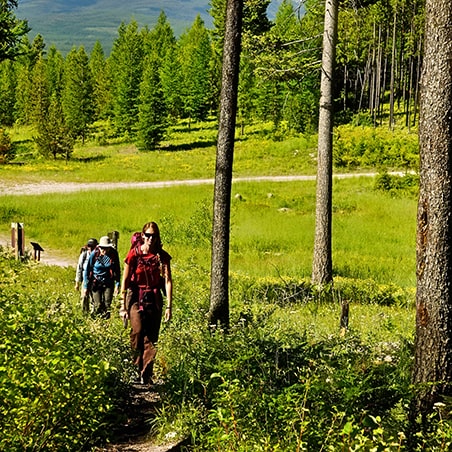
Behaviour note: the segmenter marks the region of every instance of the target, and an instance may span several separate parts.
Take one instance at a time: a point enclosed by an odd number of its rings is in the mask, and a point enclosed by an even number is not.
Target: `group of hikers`
[[[171,257],[162,247],[159,228],[155,222],[147,222],[141,231],[133,234],[131,240],[131,246],[124,261],[124,267],[121,281],[121,266],[118,253],[109,236],[102,236],[99,241],[91,237],[81,251],[76,271],[75,289],[81,291],[81,306],[83,311],[95,317],[110,318],[112,302],[115,296],[121,293],[121,305],[119,313],[126,327],[130,321],[130,341],[134,356],[134,362],[138,369],[138,382],[145,385],[152,384],[153,367],[163,311],[163,294],[167,301],[164,311],[164,318],[167,323],[172,317],[172,294],[173,290],[170,263]]]

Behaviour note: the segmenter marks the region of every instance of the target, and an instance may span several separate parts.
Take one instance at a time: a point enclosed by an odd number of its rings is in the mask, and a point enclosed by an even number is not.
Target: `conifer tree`
[[[15,98],[16,84],[17,84],[15,68],[13,63],[9,60],[4,60],[0,65],[0,125],[9,126],[13,125],[15,118]]]
[[[13,12],[13,8],[17,8],[18,4],[18,0],[2,0],[0,3],[0,62],[9,59],[14,60],[17,56],[26,52],[26,47],[24,47],[22,42],[23,38],[30,30],[30,29],[26,20],[21,20],[16,18]]]
[[[45,157],[53,156],[55,160],[58,156],[62,156],[67,160],[69,160],[73,150],[74,141],[71,135],[71,132],[65,123],[61,102],[54,93],[49,101],[48,113],[44,119],[39,125],[38,130],[38,134],[35,139],[39,152]]]
[[[41,55],[32,69],[31,75],[30,94],[29,100],[30,102],[30,111],[29,113],[30,123],[34,125],[39,131],[39,126],[45,122],[50,102],[50,95],[49,82],[47,76],[46,64],[44,59]]]
[[[166,14],[162,11],[159,16],[155,27],[146,35],[145,42],[145,50],[146,54],[151,54],[159,60],[159,66],[166,57],[167,53],[173,49],[176,44],[176,39],[172,28],[167,18]]]
[[[168,115],[173,118],[182,117],[183,113],[182,86],[182,81],[181,64],[177,57],[177,51],[176,47],[174,47],[167,52],[160,69],[161,83]]]
[[[138,113],[140,86],[142,74],[142,64],[144,56],[143,47],[143,35],[138,32],[138,25],[136,21],[132,21],[127,25],[121,24],[118,31],[118,38],[114,41],[112,52],[109,59],[109,66],[112,79],[112,97],[114,120],[116,128],[120,133],[129,133],[134,132],[138,121]]]
[[[14,95],[14,101],[15,119],[18,124],[31,124],[33,116],[32,93],[32,74],[28,65],[16,62],[16,75],[17,79],[16,88]]]
[[[94,119],[106,119],[111,111],[111,80],[109,76],[107,63],[101,43],[98,40],[94,45],[90,55],[89,64],[93,79],[93,90],[94,112]]]
[[[78,50],[74,48],[70,51],[66,58],[63,78],[62,107],[66,126],[70,133],[74,137],[81,137],[83,142],[87,134],[89,126],[92,122],[94,110],[93,97],[93,83],[91,71],[89,67],[88,57],[82,45]]]
[[[159,69],[156,58],[152,58],[152,56],[148,56],[144,64],[143,79],[140,85],[140,98],[138,132],[139,141],[138,146],[145,150],[154,150],[164,136],[168,124],[163,91],[161,85],[159,73]]]
[[[209,34],[199,14],[190,29],[180,38],[179,59],[181,66],[181,70],[183,83],[182,88],[182,97],[184,104],[184,110],[185,116],[197,120],[202,120],[206,118],[209,110],[210,66],[212,55],[212,49]]]
[[[63,85],[64,59],[60,52],[57,50],[56,46],[52,45],[49,50],[48,54],[46,58],[46,64],[47,76],[49,84],[49,90],[51,95],[55,93],[57,97],[61,96]]]

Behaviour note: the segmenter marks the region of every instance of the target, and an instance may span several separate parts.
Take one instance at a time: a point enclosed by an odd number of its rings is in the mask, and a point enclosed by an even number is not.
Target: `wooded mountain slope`
[[[118,28],[121,22],[128,22],[132,19],[136,20],[140,26],[148,25],[151,29],[155,24],[162,9],[167,16],[176,35],[180,35],[191,25],[198,13],[204,21],[207,27],[211,27],[212,19],[208,12],[209,8],[209,0],[131,0],[127,1],[119,0],[19,0],[19,6],[17,10],[17,16],[22,19],[27,19],[32,30],[30,34],[32,40],[36,34],[41,34],[48,46],[55,44],[59,51],[65,54],[74,46],[84,45],[88,52],[96,41],[100,41],[105,51],[109,53],[112,43],[116,37]],[[273,0],[268,12],[269,16],[273,17],[281,0]]]

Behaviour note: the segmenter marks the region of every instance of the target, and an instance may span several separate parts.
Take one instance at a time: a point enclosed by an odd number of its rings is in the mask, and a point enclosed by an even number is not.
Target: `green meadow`
[[[210,237],[210,219],[212,208],[213,182],[200,185],[142,189],[89,191],[20,196],[3,196],[0,208],[0,224],[4,233],[8,234],[11,222],[24,222],[27,239],[38,241],[43,247],[61,251],[68,258],[76,256],[81,245],[91,236],[98,237],[115,230],[120,232],[119,252],[124,256],[128,248],[130,234],[152,218],[161,224],[163,239],[180,263],[193,258],[209,269]],[[112,143],[102,146],[96,145],[95,132],[91,142],[77,148],[71,161],[33,159],[30,151],[32,131],[18,128],[11,131],[12,139],[28,144],[28,150],[15,157],[20,164],[0,167],[0,178],[5,185],[21,183],[170,181],[198,179],[214,180],[216,125],[210,121],[189,127],[184,123],[174,126],[159,152],[140,152],[130,143]],[[375,190],[375,177],[335,179],[333,190],[333,247],[334,271],[339,276],[362,279],[370,278],[382,283],[392,282],[404,287],[414,287],[415,264],[414,259],[416,196]],[[310,276],[313,246],[315,203],[315,181],[276,182],[260,181],[256,182],[234,182],[232,193],[231,232],[231,271],[260,277],[280,275],[294,277]],[[299,135],[277,142],[272,137],[270,125],[248,127],[243,136],[238,134],[234,155],[234,178],[261,176],[316,175],[316,137]],[[337,133],[346,144],[369,138],[376,133],[371,129],[347,127]],[[335,168],[336,173],[369,173],[381,170],[373,167]],[[414,137],[402,131],[392,134],[382,131],[380,141],[400,140],[405,134],[407,143]]]
[[[91,236],[98,237],[116,229],[120,234],[119,251],[123,257],[129,248],[130,235],[150,219],[159,222],[165,249],[171,254],[175,287],[174,318],[162,331],[156,373],[165,386],[161,404],[150,420],[153,443],[188,438],[193,451],[389,450],[444,450],[451,432],[447,421],[433,422],[429,432],[410,432],[407,417],[412,392],[410,374],[414,328],[416,190],[401,177],[384,175],[385,171],[414,169],[403,166],[372,166],[372,143],[378,140],[379,153],[395,142],[414,147],[413,136],[403,131],[393,132],[351,128],[341,130],[341,161],[356,162],[335,168],[335,173],[380,173],[380,176],[363,176],[333,180],[333,252],[334,286],[324,291],[310,284],[314,234],[315,181],[238,181],[233,183],[231,219],[230,276],[231,331],[212,335],[205,322],[209,303],[210,240],[213,184],[156,188],[1,196],[0,227],[6,236],[12,222],[24,222],[27,241],[32,240],[75,260],[81,245]],[[69,420],[48,431],[47,450],[64,450],[69,443],[81,451],[114,441],[114,431],[102,427],[123,422],[118,414],[132,371],[128,360],[127,335],[116,316],[107,324],[84,318],[78,308],[78,294],[73,291],[74,269],[43,266],[32,262],[16,262],[1,254],[2,344],[16,366],[10,371],[8,361],[0,362],[1,395],[9,401],[8,412],[22,413],[31,396],[33,415],[5,416],[1,423],[0,446],[29,451],[51,418]],[[209,122],[188,129],[186,124],[177,125],[159,152],[141,153],[132,144],[111,142],[101,145],[94,139],[77,149],[69,162],[35,160],[25,130],[10,131],[22,145],[15,164],[0,168],[0,178],[6,186],[25,182],[106,182],[213,179],[215,162],[215,128]],[[250,128],[237,139],[233,177],[306,174],[315,175],[316,136],[294,136],[277,142],[268,128]],[[33,337],[34,365],[26,368],[25,350],[6,338],[17,333]],[[346,301],[350,304],[349,329],[339,330],[340,304]],[[69,387],[91,401],[89,406],[78,396],[67,406]],[[409,434],[416,434],[416,447],[407,448]],[[30,375],[25,384],[18,376],[25,370]],[[368,141],[366,153],[355,152]],[[58,328],[63,337],[48,333]],[[81,386],[78,376],[83,374],[86,385]],[[21,397],[10,396],[20,388]],[[51,366],[46,354],[51,349]]]

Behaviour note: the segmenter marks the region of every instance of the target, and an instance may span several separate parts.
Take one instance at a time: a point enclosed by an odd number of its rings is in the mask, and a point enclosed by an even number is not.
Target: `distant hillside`
[[[117,35],[117,31],[121,22],[129,23],[133,18],[139,25],[153,27],[161,11],[165,12],[177,37],[191,26],[196,16],[200,14],[207,27],[212,27],[212,19],[208,12],[209,8],[209,0],[44,0],[19,0],[19,6],[16,12],[16,16],[21,19],[27,19],[32,30],[29,35],[32,40],[37,33],[43,36],[48,47],[53,44],[65,55],[73,46],[85,45],[85,49],[89,52],[96,41],[100,41],[106,53],[110,52],[112,44]],[[272,19],[281,0],[273,0],[268,12]]]

